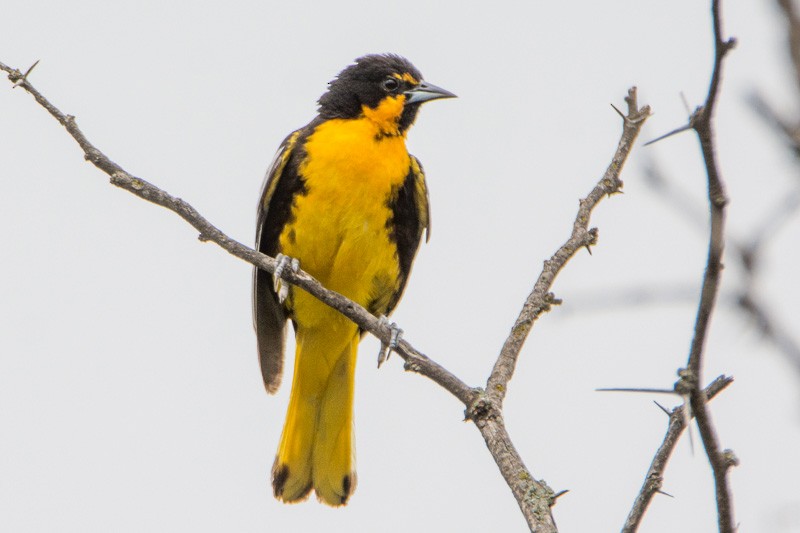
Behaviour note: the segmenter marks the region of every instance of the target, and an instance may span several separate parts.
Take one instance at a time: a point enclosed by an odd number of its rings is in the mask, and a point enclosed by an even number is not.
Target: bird
[[[430,238],[430,217],[428,191],[422,166],[406,149],[406,137],[423,103],[456,95],[423,79],[421,73],[406,58],[393,54],[371,54],[358,58],[332,80],[318,102],[318,114],[310,123],[285,137],[265,177],[257,210],[256,250],[279,260],[274,275],[255,267],[253,277],[253,317],[263,382],[268,393],[275,393],[281,383],[287,322],[292,321],[296,342],[294,369],[288,408],[272,472],[273,496],[286,503],[304,501],[313,490],[320,502],[333,506],[345,505],[356,487],[353,423],[354,376],[358,344],[364,333],[356,324],[302,290],[280,282],[283,268],[301,268],[328,288],[351,299],[385,321],[400,300],[422,237]],[[401,331],[392,323],[393,341]]]

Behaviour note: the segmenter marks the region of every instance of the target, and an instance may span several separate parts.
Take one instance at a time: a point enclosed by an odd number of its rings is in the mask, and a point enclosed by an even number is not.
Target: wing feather
[[[296,174],[296,165],[290,164],[295,155],[295,149],[300,129],[287,137],[281,145],[265,177],[257,210],[256,249],[265,254],[274,257],[278,251],[280,231],[288,218],[288,211],[291,207],[291,195],[299,179]],[[283,367],[287,311],[279,301],[273,286],[272,274],[254,267],[253,278],[253,317],[257,340],[260,366],[265,387],[270,394],[275,393],[280,385]],[[288,204],[286,200],[287,192],[289,197]]]
[[[377,301],[369,307],[372,313],[389,315],[401,298],[417,251],[424,231],[427,241],[430,236],[431,224],[428,190],[426,185],[424,172],[420,163],[415,157],[411,156],[411,162],[408,174],[403,184],[398,191],[397,195],[390,204],[393,213],[392,222],[392,235],[397,247],[397,252],[400,269],[400,275],[394,291],[387,300]]]

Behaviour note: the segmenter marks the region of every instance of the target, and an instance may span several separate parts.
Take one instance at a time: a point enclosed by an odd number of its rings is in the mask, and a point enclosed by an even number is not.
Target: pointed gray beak
[[[415,87],[409,90],[404,92],[407,104],[414,103],[420,103],[432,100],[446,98],[453,98],[457,96],[455,94],[442,88],[424,81]]]

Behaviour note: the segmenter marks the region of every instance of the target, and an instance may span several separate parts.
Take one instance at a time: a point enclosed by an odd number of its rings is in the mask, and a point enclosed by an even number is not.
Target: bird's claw
[[[380,367],[389,357],[392,351],[396,350],[403,332],[403,330],[394,323],[390,323],[388,319],[384,314],[379,318],[379,323],[383,326],[388,327],[391,331],[390,340],[388,344],[381,342],[381,348],[378,357],[378,367]]]
[[[289,284],[283,282],[282,277],[284,270],[288,267],[295,274],[299,269],[299,260],[279,253],[276,257],[277,264],[273,276],[273,287],[280,303],[283,303],[287,298],[289,290]]]

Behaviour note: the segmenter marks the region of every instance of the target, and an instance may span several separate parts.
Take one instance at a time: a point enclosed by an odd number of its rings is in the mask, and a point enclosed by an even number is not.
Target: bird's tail
[[[278,451],[272,471],[272,480],[275,497],[285,502],[295,502],[305,499],[313,487],[320,501],[333,506],[344,505],[354,490],[356,482],[353,437],[353,405],[355,365],[359,336],[354,327],[348,329],[348,340],[333,343],[331,331],[298,331],[294,374],[288,410]]]

